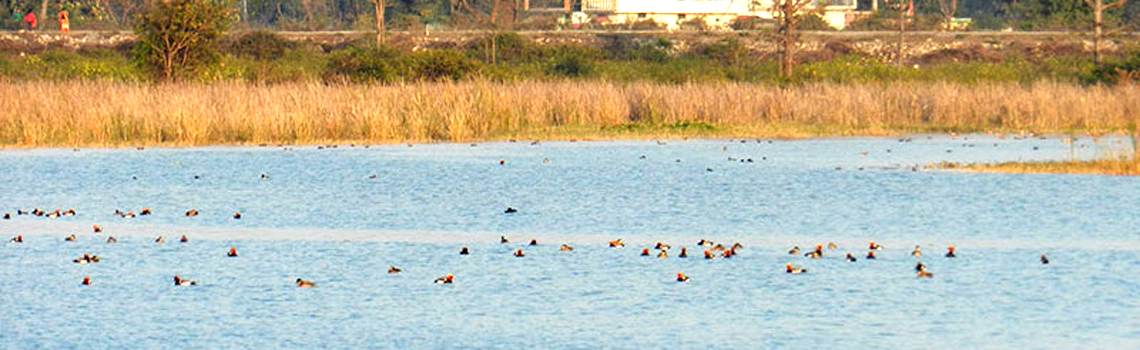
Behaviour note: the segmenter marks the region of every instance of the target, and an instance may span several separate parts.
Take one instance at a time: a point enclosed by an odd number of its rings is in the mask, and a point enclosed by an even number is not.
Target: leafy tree
[[[215,57],[216,47],[220,38],[233,22],[233,13],[227,0],[152,0],[135,29],[138,39],[138,48],[141,58],[161,73],[161,77],[168,81],[174,80]]]

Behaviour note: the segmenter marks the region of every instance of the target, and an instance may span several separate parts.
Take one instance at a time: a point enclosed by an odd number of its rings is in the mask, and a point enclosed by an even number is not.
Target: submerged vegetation
[[[383,85],[300,83],[261,85],[238,83],[200,84],[185,83],[156,85],[99,81],[66,81],[0,82],[0,145],[12,147],[252,144],[271,143],[381,143],[529,139],[589,139],[683,137],[802,137],[830,135],[880,135],[912,132],[1010,130],[1027,130],[1043,133],[1082,129],[1098,131],[1133,130],[1140,120],[1140,89],[1129,87],[1084,86],[1059,83],[930,83],[806,84],[781,87],[768,85],[724,82],[683,84],[629,83],[598,81],[536,81],[503,83],[479,80],[402,83]]]

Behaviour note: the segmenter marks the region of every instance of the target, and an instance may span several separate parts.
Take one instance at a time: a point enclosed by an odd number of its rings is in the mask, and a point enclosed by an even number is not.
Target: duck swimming
[[[297,287],[302,288],[310,288],[315,287],[315,283],[314,283],[310,281],[304,280],[300,278],[297,278],[295,284],[296,282]]]
[[[686,247],[682,247],[681,250],[680,254],[677,256],[680,258],[687,258],[688,256]]]
[[[867,253],[866,259],[876,259],[875,251],[873,250],[869,250],[868,255]]]
[[[83,264],[87,264],[93,262],[91,256],[87,255],[89,254],[84,254],[82,257],[74,259],[73,260],[74,263]]]
[[[82,285],[91,285],[91,282],[88,276],[85,276],[82,281],[81,284]]]
[[[869,249],[872,250],[881,250],[882,248],[882,246],[872,241],[869,244]]]
[[[838,245],[833,242],[829,242],[828,245],[828,249],[831,250],[836,250]]]
[[[656,257],[659,259],[664,259],[668,258],[668,255],[666,250],[660,250]]]
[[[238,255],[236,251],[236,247],[231,246],[230,250],[227,253],[227,257],[237,257]]]
[[[71,242],[75,242],[77,239],[76,235],[74,234],[71,235],[65,238],[65,241]]]
[[[573,247],[572,247],[567,244],[562,244],[560,247],[560,251],[573,251]]]
[[[512,207],[508,207],[504,212],[506,214],[510,214],[519,212],[518,211],[518,210]]]
[[[922,253],[920,248],[917,244],[911,254],[914,257],[921,257],[922,255]]]
[[[461,255],[469,255],[469,251],[467,247],[463,246],[465,247],[461,247],[461,249],[459,253]]]
[[[849,262],[856,262],[857,260],[851,253],[847,253],[846,256],[846,261]]]
[[[102,232],[102,228],[98,225],[97,224],[93,225],[93,232],[96,233],[100,233]]]
[[[1046,255],[1042,254],[1040,257],[1040,260],[1041,264],[1049,264],[1050,262]]]
[[[185,214],[186,217],[194,217],[198,215],[199,213],[200,212],[196,209],[192,209],[188,211]]]
[[[17,235],[17,236],[11,239],[10,242],[17,243],[22,243],[23,241],[22,235]]]
[[[643,248],[642,252],[641,252],[640,256],[649,256],[650,254],[648,250],[648,248]]]
[[[698,246],[701,247],[709,247],[713,245],[713,242],[705,239],[700,239],[697,243]]]
[[[617,248],[624,247],[625,245],[624,241],[621,239],[616,239],[618,240],[610,241],[608,245],[612,248]]]
[[[239,212],[235,212],[232,216],[233,219],[240,219],[242,218],[242,214]]]
[[[791,255],[798,255],[800,252],[800,250],[798,246],[794,246],[791,250],[788,251],[788,254]]]
[[[526,257],[525,256],[525,255],[522,250],[523,249],[517,249],[515,253],[513,255],[518,258]]]
[[[915,267],[915,271],[918,272],[925,271],[926,269],[925,265],[920,262],[918,262]]]
[[[538,244],[536,240],[537,239],[532,239],[529,243],[528,245],[533,246],[537,246]]]
[[[723,258],[731,258],[736,255],[736,253],[735,248],[733,249],[725,250],[722,255]]]
[[[505,236],[501,236],[500,238],[500,242],[501,244],[505,244],[509,243],[509,241]]]
[[[394,266],[390,266],[388,270],[387,269],[387,273],[392,274],[396,274],[402,272],[402,270]]]
[[[449,274],[445,276],[438,278],[434,281],[434,283],[439,284],[452,284],[453,282],[453,275]]]
[[[181,277],[177,275],[175,275],[173,279],[174,281],[174,285],[177,286],[189,286],[196,285],[196,282],[191,280],[179,278]]]
[[[186,243],[188,242],[188,238],[185,234],[181,236],[180,241],[182,243]]]
[[[945,255],[946,258],[954,258],[956,257],[955,250],[954,246],[950,246],[948,247],[948,251]]]
[[[116,243],[117,241],[113,236],[109,236],[107,240],[105,241],[108,243]]]
[[[666,250],[671,249],[671,246],[667,245],[660,242],[657,242],[654,248],[657,250]]]
[[[793,266],[792,263],[787,263],[786,266],[786,273],[793,274],[799,274],[806,273],[807,269],[802,268]]]
[[[160,244],[164,243],[164,238],[163,236],[159,236],[153,241],[156,243]]]
[[[677,282],[685,282],[689,281],[689,277],[680,272],[678,272],[677,275]]]
[[[150,208],[145,208],[138,214],[141,216],[150,215],[152,212]]]
[[[709,250],[705,250],[704,253],[704,258],[707,259],[714,259],[715,257]]]

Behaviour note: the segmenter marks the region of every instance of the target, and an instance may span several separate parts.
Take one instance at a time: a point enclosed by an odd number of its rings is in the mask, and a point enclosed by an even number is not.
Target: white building
[[[582,12],[598,21],[620,24],[651,20],[670,29],[677,29],[680,23],[696,20],[704,21],[707,26],[714,28],[726,28],[735,20],[742,17],[753,17],[767,19],[774,18],[770,12],[773,0],[719,0],[582,0]],[[856,9],[856,0],[833,0],[824,8],[823,19],[836,29],[841,29],[848,23]]]

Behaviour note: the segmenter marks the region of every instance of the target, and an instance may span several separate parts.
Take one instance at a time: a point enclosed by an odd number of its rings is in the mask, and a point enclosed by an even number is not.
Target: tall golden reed
[[[587,81],[502,83],[489,82],[417,83],[388,86],[299,84],[268,85],[232,84],[139,85],[107,82],[0,82],[0,147],[252,144],[265,143],[367,143],[461,141],[515,138],[580,138],[659,137],[690,135],[695,131],[675,126],[680,122],[699,122],[713,126],[696,131],[695,136],[752,137],[780,137],[898,133],[907,131],[1021,129],[1042,132],[1082,129],[1112,130],[1136,125],[1140,118],[1140,87],[1088,87],[1046,82],[1030,85],[1009,84],[899,83],[854,85],[818,84],[781,88],[775,86],[736,83],[673,85]]]

